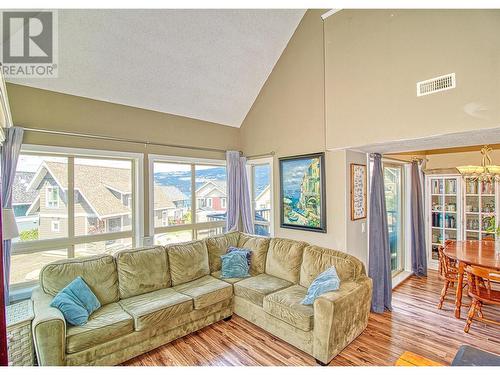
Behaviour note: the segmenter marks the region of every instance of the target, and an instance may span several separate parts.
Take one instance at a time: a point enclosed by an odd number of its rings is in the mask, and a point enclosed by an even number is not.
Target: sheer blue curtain
[[[17,163],[22,143],[24,129],[17,127],[6,128],[6,138],[1,148],[1,164],[0,168],[1,172],[1,188],[2,208],[12,208],[12,194],[13,184],[15,176]],[[8,303],[9,299],[9,289],[11,250],[11,240],[3,240],[3,254],[4,276],[4,288],[5,302]]]
[[[240,155],[240,151],[227,151],[226,155],[227,167],[227,190],[228,200],[226,226],[226,231],[232,231],[239,230],[241,220],[242,230],[247,233],[253,234],[254,230],[252,222],[252,215],[250,195],[246,166],[246,158]]]
[[[387,217],[385,198],[384,181],[382,162],[380,154],[372,154],[373,160],[373,167],[370,194],[369,219],[369,275],[373,281],[372,311],[378,313],[382,313],[386,310],[392,310],[392,286],[391,263]]]
[[[415,275],[422,276],[427,276],[427,262],[425,236],[425,229],[423,201],[424,198],[422,185],[423,175],[418,160],[413,160],[411,166],[411,249],[411,257],[412,271]]]

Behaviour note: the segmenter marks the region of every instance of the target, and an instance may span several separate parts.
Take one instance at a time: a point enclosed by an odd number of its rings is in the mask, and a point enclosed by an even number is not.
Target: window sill
[[[9,303],[12,304],[18,302],[22,300],[30,299],[32,294],[33,289],[39,284],[35,284],[37,285],[33,285],[17,288],[11,289],[10,292],[9,299]]]

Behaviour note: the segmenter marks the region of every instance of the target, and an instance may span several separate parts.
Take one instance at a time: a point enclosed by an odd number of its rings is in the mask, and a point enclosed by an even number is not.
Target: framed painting
[[[350,184],[351,206],[351,220],[353,221],[362,219],[366,218],[367,206],[367,192],[366,165],[351,163],[350,174]]]
[[[284,228],[320,232],[326,232],[326,214],[324,153],[311,154],[279,158],[280,188],[280,226]]]

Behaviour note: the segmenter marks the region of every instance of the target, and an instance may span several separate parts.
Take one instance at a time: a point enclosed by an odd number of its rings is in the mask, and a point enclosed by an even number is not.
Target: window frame
[[[253,226],[258,225],[263,225],[269,227],[269,236],[272,237],[274,236],[274,213],[275,209],[274,204],[274,157],[265,157],[261,158],[247,159],[247,172],[249,184],[250,192],[252,215],[252,220]],[[263,165],[268,165],[270,169],[269,172],[270,184],[270,202],[271,206],[270,211],[270,217],[269,222],[263,221],[255,221],[255,204],[254,187],[254,167]]]
[[[51,231],[53,232],[60,233],[60,220],[58,219],[56,220],[52,220],[51,223]],[[55,224],[57,224],[57,229],[55,229]]]
[[[132,238],[132,246],[139,246],[144,232],[144,212],[140,205],[144,201],[143,176],[143,165],[144,155],[139,153],[122,152],[93,149],[74,148],[27,144],[23,144],[20,153],[24,155],[29,155],[45,157],[62,157],[67,158],[68,199],[67,214],[68,219],[66,236],[52,239],[37,240],[22,242],[16,242],[12,244],[12,255],[27,254],[32,254],[57,249],[67,249],[67,259],[75,258],[75,246],[88,243],[116,240],[127,238]],[[131,230],[127,231],[113,232],[101,234],[93,234],[75,235],[75,213],[74,164],[75,158],[129,160],[131,164],[132,194],[131,221]],[[38,284],[38,281],[27,281],[9,285],[13,292],[29,289]]]
[[[149,178],[149,230],[150,242],[154,243],[155,235],[174,232],[186,231],[190,230],[192,240],[197,240],[199,230],[208,229],[224,228],[227,221],[220,221],[196,222],[196,210],[199,204],[198,199],[195,194],[196,190],[196,166],[211,166],[218,167],[222,166],[227,168],[225,159],[217,159],[162,155],[156,154],[148,154]],[[191,223],[187,224],[170,225],[158,227],[155,227],[154,212],[154,163],[162,163],[190,165],[191,171]]]
[[[391,276],[393,279],[397,277],[408,269],[407,262],[409,259],[409,241],[411,237],[408,226],[410,213],[408,204],[410,204],[407,192],[408,181],[409,175],[406,163],[389,160],[382,158],[382,170],[384,174],[384,167],[394,168],[398,169],[400,172],[399,188],[400,196],[398,200],[398,204],[400,213],[400,221],[401,221],[398,232],[400,239],[397,261],[397,268],[394,270],[391,269]]]

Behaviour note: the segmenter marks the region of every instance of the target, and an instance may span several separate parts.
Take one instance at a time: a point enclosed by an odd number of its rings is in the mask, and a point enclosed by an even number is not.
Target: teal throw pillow
[[[251,264],[251,255],[252,251],[249,249],[230,246],[227,251],[227,253],[236,252],[240,252],[244,254],[246,256],[248,265],[250,266]]]
[[[221,279],[238,278],[249,277],[249,266],[246,255],[242,252],[234,251],[221,256],[222,265],[221,270]]]
[[[68,323],[75,326],[81,326],[87,323],[89,316],[95,311],[101,307],[99,300],[81,277],[77,277],[56,295],[49,306],[59,309]]]
[[[340,280],[337,274],[336,270],[334,266],[332,266],[322,273],[316,277],[309,287],[305,298],[301,302],[301,304],[306,305],[312,305],[315,299],[321,295],[327,292],[334,291],[338,290],[340,286]]]

